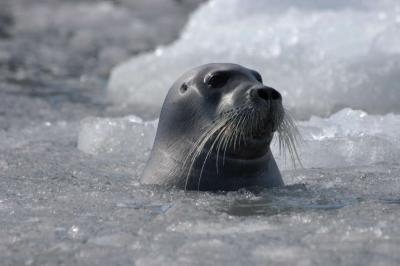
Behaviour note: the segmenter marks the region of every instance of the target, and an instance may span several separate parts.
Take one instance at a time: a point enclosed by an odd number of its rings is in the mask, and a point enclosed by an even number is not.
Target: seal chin
[[[273,138],[274,132],[270,127],[266,128],[262,128],[252,132],[251,135],[248,136],[244,142],[245,146],[254,150],[254,148],[259,149],[257,148],[264,147],[268,147],[271,142]]]
[[[237,122],[232,126],[232,130],[226,131],[227,135],[235,141],[232,142],[226,155],[232,158],[251,159],[263,157],[269,150],[269,146],[272,140],[277,127],[278,127],[282,120],[275,118],[283,116],[281,115],[276,115],[281,112],[277,109],[267,110],[258,106],[249,105],[249,108],[241,109],[239,118],[236,119]]]
[[[250,137],[251,140],[259,142],[260,141],[264,141],[264,140],[272,138],[272,136],[275,131],[269,128],[264,128],[266,129],[260,129],[259,131],[253,132],[251,136]]]

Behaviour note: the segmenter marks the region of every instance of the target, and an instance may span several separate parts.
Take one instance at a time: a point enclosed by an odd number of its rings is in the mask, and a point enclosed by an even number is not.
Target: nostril
[[[268,91],[264,89],[258,89],[257,92],[258,96],[267,101],[270,99],[270,96]]]
[[[260,88],[262,89],[257,89],[257,93],[259,97],[267,101],[272,100],[279,100],[281,99],[281,95],[279,92],[272,88]]]
[[[282,98],[280,93],[274,89],[271,89],[271,98],[274,100],[280,100]]]

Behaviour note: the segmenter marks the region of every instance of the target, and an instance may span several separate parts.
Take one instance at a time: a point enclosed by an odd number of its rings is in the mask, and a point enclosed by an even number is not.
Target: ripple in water
[[[295,184],[293,185],[289,185],[282,188],[266,189],[247,197],[233,200],[228,206],[221,209],[231,215],[240,216],[262,215],[269,216],[280,214],[289,214],[297,212],[311,211],[325,211],[336,210],[363,200],[360,198],[352,198],[340,197],[336,191],[318,190],[308,189],[305,184]]]

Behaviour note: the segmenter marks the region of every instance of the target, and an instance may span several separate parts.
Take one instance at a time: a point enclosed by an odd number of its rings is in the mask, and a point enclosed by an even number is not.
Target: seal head
[[[150,157],[141,179],[142,183],[165,185],[190,190],[236,190],[240,188],[257,186],[266,187],[282,186],[283,182],[280,173],[270,149],[270,145],[275,131],[283,124],[285,112],[283,108],[281,95],[277,90],[264,85],[260,73],[236,64],[214,63],[200,66],[187,72],[176,81],[168,92],[161,111],[156,137]]]

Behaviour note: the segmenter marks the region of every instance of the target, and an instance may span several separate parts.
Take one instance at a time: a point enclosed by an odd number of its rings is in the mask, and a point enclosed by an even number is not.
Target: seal
[[[263,84],[261,75],[256,71],[236,64],[224,63],[212,63],[197,67],[185,73],[173,84],[168,93],[161,110],[156,136],[149,160],[142,175],[141,182],[145,184],[165,185],[188,190],[217,191],[228,191],[251,187],[262,187],[266,188],[277,187],[284,185],[281,175],[270,149],[270,145],[275,132],[279,131],[279,140],[280,146],[287,146],[292,157],[297,153],[294,145],[296,141],[294,124],[283,107],[281,94],[276,90]]]

